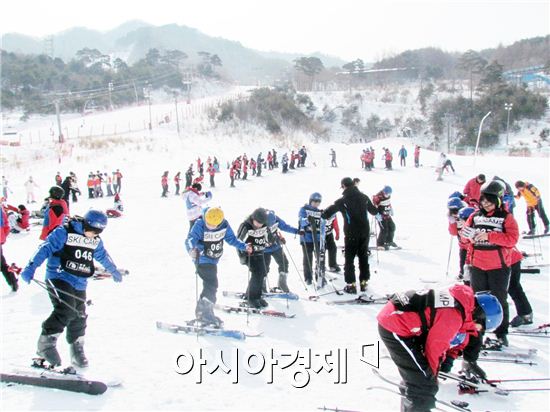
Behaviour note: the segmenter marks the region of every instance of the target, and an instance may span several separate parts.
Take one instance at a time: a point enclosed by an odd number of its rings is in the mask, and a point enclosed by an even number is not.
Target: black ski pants
[[[521,260],[511,266],[511,270],[510,283],[509,287],[508,292],[514,303],[516,308],[517,313],[520,317],[532,313],[532,308],[522,287],[521,282]]]
[[[377,241],[377,246],[383,246],[390,243],[394,241],[394,236],[396,228],[395,224],[391,216],[387,216],[379,223],[380,231]]]
[[[313,242],[302,242],[303,258],[303,263],[304,279],[307,281],[313,281],[313,272],[315,269],[314,262],[315,248]],[[324,274],[324,264],[324,259],[321,265],[323,265],[322,270]]]
[[[547,216],[543,205],[542,200],[539,200],[537,205],[533,208],[529,207],[527,209],[527,218],[529,229],[533,231],[536,227],[535,215],[535,211],[537,212],[546,230],[549,226],[549,221]]]
[[[467,255],[467,249],[464,249],[460,248],[459,251],[459,271],[460,275],[463,275],[464,271],[464,267]]]
[[[509,307],[507,301],[508,290],[510,281],[510,267],[504,267],[500,269],[485,271],[472,265],[471,272],[471,286],[474,292],[488,291],[496,297],[501,304],[503,309],[503,320],[501,324],[494,332],[498,338],[508,333],[509,319]]]
[[[403,381],[402,383],[406,388],[404,395],[409,405],[406,411],[423,412],[428,412],[435,407],[435,396],[438,391],[437,379],[433,374],[427,360],[423,354],[422,344],[418,338],[405,338],[389,331],[379,325],[378,327],[380,336],[383,342],[387,348],[391,357],[398,369]]]
[[[206,298],[213,303],[216,303],[216,295],[218,287],[217,265],[204,263],[197,266],[197,272],[198,276],[202,279],[203,283],[203,288],[199,298]]]
[[[270,268],[271,258],[273,257],[278,266],[279,273],[281,272],[288,273],[288,269],[289,263],[287,258],[283,251],[282,247],[279,248],[270,252],[265,252],[264,255],[266,277],[269,272]]]
[[[328,265],[329,267],[333,267],[337,266],[337,246],[335,242],[334,235],[333,233],[330,233],[326,235],[325,242],[326,251],[328,255]]]
[[[14,289],[14,286],[17,282],[16,276],[10,271],[9,272],[9,267],[3,254],[3,247],[0,246],[1,264],[1,271],[6,281],[11,288]]]
[[[370,271],[368,259],[368,250],[369,236],[368,236],[358,238],[349,236],[345,236],[344,243],[344,254],[345,258],[344,273],[345,282],[348,284],[356,282],[355,266],[354,262],[356,255],[359,261],[359,281],[368,281],[370,278]]]
[[[262,292],[263,281],[266,275],[266,267],[264,259],[264,252],[250,255],[248,262],[248,265],[250,273],[250,277],[247,291],[248,299],[251,300],[260,299]]]
[[[73,288],[69,283],[59,279],[46,280],[51,302],[53,306],[53,310],[49,317],[42,323],[42,335],[48,335],[62,333],[66,327],[66,339],[69,344],[73,343],[80,337],[85,335],[86,323],[87,316],[85,311],[86,307],[86,291]],[[70,295],[63,293],[68,292]]]

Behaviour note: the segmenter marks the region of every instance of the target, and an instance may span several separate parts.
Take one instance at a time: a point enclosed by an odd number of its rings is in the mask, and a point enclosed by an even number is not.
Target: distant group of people
[[[364,149],[360,157],[361,159],[362,168],[366,170],[370,170],[374,169],[375,151],[371,145],[369,148]],[[393,170],[393,154],[389,148],[382,147],[383,153],[381,158],[384,162],[384,166],[385,170]],[[400,160],[400,164],[402,167],[406,167],[406,160],[408,153],[404,145],[402,145],[398,152],[398,156]],[[415,167],[420,167],[420,146],[416,145],[414,151],[414,163]]]
[[[99,170],[95,173],[91,172],[89,173],[87,182],[88,194],[89,199],[107,196],[113,196],[121,191],[123,174],[117,169],[111,173],[113,174],[101,173]],[[105,192],[103,189],[103,185],[105,185]]]

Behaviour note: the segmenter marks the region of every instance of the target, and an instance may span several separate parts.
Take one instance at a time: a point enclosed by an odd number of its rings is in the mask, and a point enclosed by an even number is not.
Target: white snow
[[[112,198],[87,200],[85,182],[88,171],[120,169],[124,176],[121,196],[125,207],[124,218],[111,221],[102,237],[116,264],[132,272],[120,285],[107,280],[89,282],[88,295],[94,304],[89,307],[86,349],[91,365],[86,374],[92,377],[120,376],[125,384],[96,397],[22,386],[0,385],[1,410],[314,410],[322,406],[351,410],[399,410],[399,398],[384,391],[364,389],[369,385],[388,386],[371,374],[370,367],[359,360],[362,346],[378,341],[376,315],[382,306],[326,306],[332,295],[312,303],[291,262],[289,280],[291,289],[305,299],[290,303],[271,301],[271,308],[296,313],[295,320],[249,316],[223,314],[227,328],[263,331],[263,336],[244,341],[158,332],[155,321],[182,322],[195,316],[196,282],[193,265],[183,246],[188,229],[183,200],[175,196],[172,184],[169,199],[160,198],[160,177],[164,170],[183,172],[198,157],[217,156],[223,169],[217,176],[212,205],[220,205],[234,230],[258,206],[270,208],[290,224],[296,224],[298,211],[314,190],[322,193],[325,208],[340,196],[339,182],[343,176],[360,177],[360,189],[371,196],[387,184],[393,187],[397,243],[405,249],[372,254],[370,291],[377,294],[435,285],[422,283],[419,279],[450,282],[458,272],[458,247],[453,239],[449,278],[445,277],[450,239],[447,229],[446,203],[449,193],[462,189],[467,180],[481,171],[490,177],[496,174],[512,183],[519,179],[530,181],[540,189],[545,203],[550,208],[548,159],[489,156],[479,158],[474,172],[472,157],[451,156],[457,173],[437,183],[434,167],[439,153],[422,151],[420,169],[412,166],[413,147],[409,140],[393,138],[373,142],[376,152],[375,170],[369,173],[360,169],[361,144],[310,144],[302,135],[271,142],[259,136],[209,129],[204,121],[183,137],[178,139],[174,123],[152,132],[128,134],[126,144],[95,151],[75,145],[72,157],[65,157],[59,165],[51,148],[35,144],[1,150],[8,161],[3,170],[12,191],[7,202],[15,205],[25,200],[24,182],[32,173],[44,197],[57,172],[76,172],[83,195],[77,204],[71,204],[71,213],[82,214],[91,207],[105,209],[112,206]],[[3,281],[1,288],[1,371],[28,365],[35,352],[41,323],[50,313],[51,306],[46,293],[34,284],[21,283],[20,290],[14,295]],[[275,147],[279,154],[304,143],[310,152],[306,168],[283,175],[279,169],[264,172],[264,177],[235,182],[237,187],[231,190],[225,163],[245,151],[251,157]],[[442,382],[438,396],[443,400],[459,399],[468,401],[472,410],[550,410],[548,392],[516,392],[505,398],[494,395],[459,396],[454,383]],[[297,364],[282,370],[289,354],[310,350],[318,354],[347,350],[347,384],[334,384],[335,374],[311,372],[310,383],[302,389],[292,387],[293,373],[305,370]],[[512,347],[538,348],[537,366],[489,363],[481,364],[492,378],[549,377],[549,339],[509,336]],[[221,296],[221,290],[245,290],[248,270],[240,265],[235,251],[228,244],[219,265],[219,302],[236,302]],[[523,274],[523,285],[534,308],[535,324],[549,322],[547,266],[537,275]],[[34,228],[27,236],[10,236],[3,249],[8,262],[17,262],[22,267],[39,245],[39,228]],[[245,355],[257,351],[268,356],[272,349],[279,364],[274,367],[273,384],[267,384],[268,372],[252,375],[244,369]],[[188,351],[196,355],[201,348],[207,361],[202,384],[196,384],[198,358],[189,376],[175,373],[176,355]],[[395,155],[403,143],[410,152],[406,169],[395,159],[393,172],[382,171],[381,147],[390,147]],[[216,352],[222,350],[228,366],[240,351],[239,384],[220,370],[210,375]],[[548,238],[537,241],[520,241],[520,249],[531,253],[541,247],[543,264],[550,258]],[[291,256],[301,270],[302,256],[298,240],[288,233],[286,237]],[[388,358],[379,361],[382,373],[399,381],[396,369]],[[526,230],[525,205],[521,199],[515,213],[522,230]],[[329,149],[336,149],[339,168],[330,168]],[[58,348],[65,362],[69,360],[68,345],[62,340]],[[269,281],[276,284],[277,267],[273,261]],[[41,160],[30,163],[28,153],[40,152]],[[128,115],[113,113],[109,116],[127,122]],[[43,279],[45,264],[36,272],[37,279]],[[344,284],[341,276],[333,283],[340,289]],[[548,387],[548,382],[539,382],[529,387]],[[318,365],[318,359],[313,357],[312,366]]]

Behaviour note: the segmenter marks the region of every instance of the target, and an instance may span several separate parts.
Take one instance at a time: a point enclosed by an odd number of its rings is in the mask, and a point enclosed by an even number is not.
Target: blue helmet
[[[462,200],[463,198],[464,200],[464,196],[460,191],[456,191],[454,192],[448,197],[449,199],[455,197],[456,197]]]
[[[464,207],[460,209],[458,213],[459,218],[463,220],[467,220],[471,214],[475,212],[476,209],[472,207]]]
[[[458,210],[466,206],[466,205],[460,198],[456,197],[453,197],[448,200],[447,205],[448,209],[456,209],[457,213],[458,211]]]
[[[309,200],[310,203],[314,201],[318,201],[321,202],[322,200],[322,195],[320,193],[316,192],[315,192],[310,195]]]
[[[485,321],[485,330],[492,330],[498,327],[501,323],[503,319],[503,310],[501,305],[497,298],[493,295],[488,292],[477,292],[475,296],[477,303],[482,309],[484,313]]]
[[[85,228],[87,228],[99,233],[107,226],[108,220],[107,215],[101,211],[97,210],[91,209],[84,215],[84,224]]]
[[[382,188],[383,193],[387,196],[390,196],[392,193],[392,188],[389,186],[384,186],[383,190]]]

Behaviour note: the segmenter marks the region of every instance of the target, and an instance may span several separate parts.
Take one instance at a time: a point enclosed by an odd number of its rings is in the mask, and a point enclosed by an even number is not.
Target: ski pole
[[[487,383],[494,383],[513,382],[521,382],[540,381],[546,381],[550,380],[550,378],[523,378],[521,379],[489,379],[488,378]]]
[[[445,277],[447,278],[449,273],[450,261],[451,255],[452,253],[453,239],[454,241],[453,236],[451,236],[450,241],[449,251],[448,256],[447,266],[446,273]]]
[[[49,288],[53,289],[56,293],[61,293],[81,302],[82,302],[89,306],[92,305],[92,301],[88,299],[88,300],[63,290],[55,287],[51,282],[48,284],[45,282],[40,281],[36,279],[32,280],[43,288],[47,290]]]
[[[340,293],[341,295],[342,291],[329,291],[331,292],[327,292],[320,294],[318,294],[313,296],[309,296],[308,299],[312,301],[317,301],[320,297],[328,295],[335,293],[341,292]]]
[[[80,318],[86,317],[79,311],[58,295],[55,291],[58,291],[63,292],[63,291],[56,288],[52,285],[51,287],[45,286],[44,287],[44,283],[33,279],[38,285],[47,291],[50,296],[55,298],[61,303],[68,307],[71,310],[76,313],[76,315]]]
[[[537,364],[536,362],[526,361],[518,359],[509,359],[493,358],[489,358],[481,357],[477,360],[480,361],[486,362],[503,363],[508,363],[526,365],[532,366],[536,366]]]
[[[285,243],[283,244],[290,259],[296,271],[297,275],[304,287],[307,292],[308,290],[307,285],[306,285],[304,280],[301,275],[300,276],[299,270],[289,250]]]

